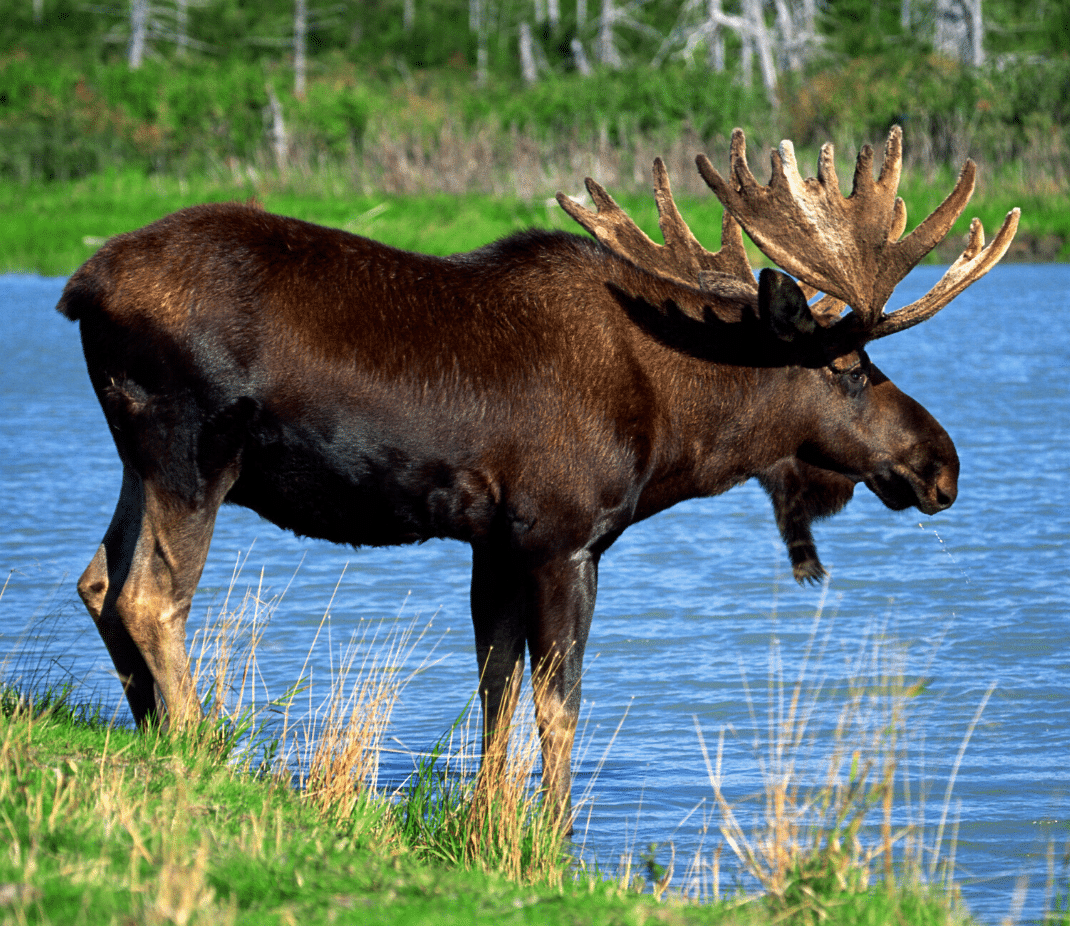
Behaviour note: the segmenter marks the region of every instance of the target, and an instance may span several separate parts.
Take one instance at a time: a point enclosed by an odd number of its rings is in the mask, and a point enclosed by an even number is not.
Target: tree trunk
[[[971,41],[972,63],[974,67],[981,67],[985,62],[984,49],[984,26],[982,12],[982,0],[970,0]]]
[[[307,62],[306,54],[308,14],[307,0],[295,0],[294,31],[294,94],[299,99],[304,99],[306,88]]]
[[[776,12],[776,26],[779,37],[779,56],[781,65],[785,66],[792,71],[798,71],[801,67],[802,60],[799,51],[799,44],[800,40],[795,19],[785,0],[773,0]]]
[[[570,43],[570,47],[576,69],[583,76],[590,76],[592,70],[581,41],[577,38],[573,38]]]
[[[707,0],[707,59],[710,70],[716,73],[723,73],[725,69],[725,47],[723,30],[720,23],[723,16],[721,0]]]
[[[749,30],[740,30],[741,45],[740,54],[740,72],[742,85],[749,90],[753,85],[753,64],[754,40]]]
[[[530,24],[523,21],[520,25],[519,44],[523,79],[528,83],[534,83],[538,76],[534,50],[534,43]]]
[[[983,21],[981,0],[936,0],[934,49],[938,52],[960,62],[978,66],[984,63],[983,42]]]
[[[485,11],[484,5],[487,0],[469,0],[469,19],[470,29],[476,34],[477,46],[476,77],[477,86],[482,87],[486,85],[488,78],[489,55]]]
[[[267,84],[266,89],[272,121],[271,136],[271,142],[277,168],[280,172],[284,172],[288,163],[288,140],[284,120],[282,106],[272,86]]]
[[[767,97],[772,106],[777,107],[776,87],[777,77],[771,41],[764,19],[761,0],[745,0],[745,15],[756,52],[757,51],[762,78]]]
[[[623,65],[623,61],[615,46],[613,31],[617,15],[612,0],[603,0],[600,14],[596,56],[600,64],[615,69],[620,69]]]
[[[178,56],[181,58],[187,57],[189,43],[188,28],[188,16],[189,0],[176,0],[176,47]]]
[[[128,52],[128,65],[131,70],[137,70],[143,62],[146,48],[149,11],[148,0],[131,0],[131,34]]]

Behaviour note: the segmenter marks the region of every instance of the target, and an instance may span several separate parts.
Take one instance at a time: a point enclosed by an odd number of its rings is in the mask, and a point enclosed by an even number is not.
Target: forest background
[[[978,193],[942,259],[957,255],[968,216],[979,215],[992,230],[1011,206],[1023,207],[1023,225],[1013,256],[1019,259],[1070,259],[1070,5],[1061,0],[952,0],[565,0],[362,0],[129,0],[112,5],[81,0],[0,0],[0,268],[69,273],[107,235],[134,227],[190,201],[257,196],[270,208],[376,235],[397,244],[442,252],[472,247],[516,226],[568,223],[547,200],[559,189],[578,196],[584,176],[593,176],[621,198],[645,228],[657,227],[649,190],[651,159],[663,156],[697,235],[713,247],[719,234],[719,209],[693,168],[699,150],[721,166],[734,125],[747,131],[752,169],[764,180],[767,149],[786,137],[795,141],[805,173],[813,173],[820,143],[836,142],[843,182],[862,143],[882,144],[893,123],[906,133],[904,195],[916,222],[949,191],[966,156],[982,165]]]

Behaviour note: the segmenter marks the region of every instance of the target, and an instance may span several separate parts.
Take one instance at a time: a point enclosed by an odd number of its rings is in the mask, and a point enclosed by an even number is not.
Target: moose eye
[[[843,374],[844,381],[847,389],[848,394],[852,397],[856,397],[861,393],[869,379],[863,366],[857,366]]]

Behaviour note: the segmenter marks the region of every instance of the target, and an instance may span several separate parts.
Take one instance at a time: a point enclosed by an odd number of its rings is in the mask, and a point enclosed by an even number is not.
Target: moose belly
[[[490,477],[464,456],[412,432],[406,436],[377,434],[369,427],[351,423],[344,427],[321,429],[283,425],[263,427],[243,451],[240,475],[225,500],[251,509],[272,522],[299,535],[355,545],[381,546],[411,543],[433,538],[475,539],[489,532],[496,508],[495,493]]]

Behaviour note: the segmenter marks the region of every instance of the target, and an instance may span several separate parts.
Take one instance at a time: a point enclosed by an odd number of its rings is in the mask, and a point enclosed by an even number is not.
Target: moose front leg
[[[489,788],[504,770],[510,723],[519,697],[525,641],[530,653],[537,723],[541,740],[543,788],[548,807],[570,833],[571,754],[576,731],[581,697],[580,684],[583,656],[593,613],[597,581],[597,559],[586,551],[534,564],[518,562],[514,554],[476,546],[473,557],[472,608],[480,673],[480,693],[483,712],[483,758],[480,774],[480,788]]]
[[[594,609],[597,585],[597,557],[587,550],[543,563],[533,574],[534,616],[528,627],[527,641],[530,655],[536,715],[540,736],[543,762],[542,777],[545,798],[567,832],[572,832],[571,801],[571,758],[580,709],[582,664]]]
[[[509,727],[517,705],[523,673],[523,658],[530,600],[525,591],[522,571],[518,570],[510,555],[493,546],[473,546],[473,568],[471,590],[471,606],[476,642],[482,722],[482,758],[480,772],[480,787],[491,787],[503,775]]]
[[[819,558],[811,527],[812,521],[827,517],[840,511],[852,497],[855,483],[849,478],[830,470],[825,470],[793,457],[781,460],[758,475],[758,480],[771,499],[778,527],[787,549],[796,581],[800,583],[820,583],[827,573]]]

